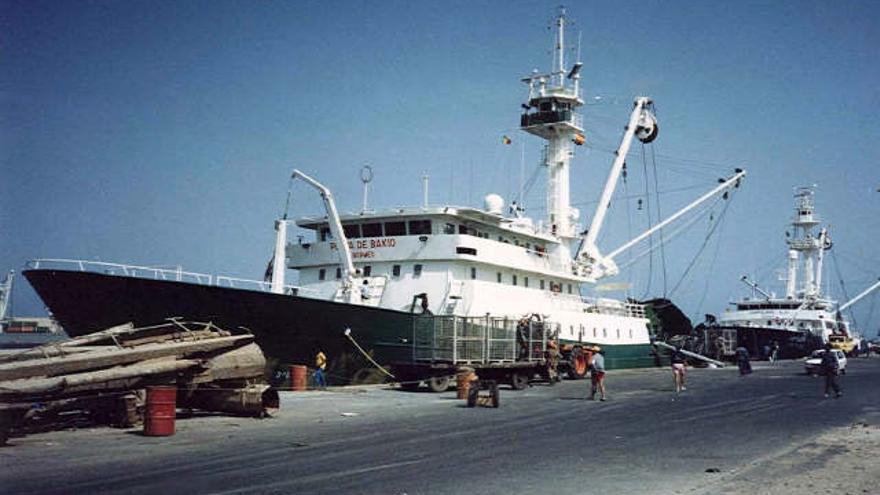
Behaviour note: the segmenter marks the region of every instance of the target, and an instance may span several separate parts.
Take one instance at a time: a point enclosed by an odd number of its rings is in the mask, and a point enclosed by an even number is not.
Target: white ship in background
[[[545,74],[534,73],[523,79],[530,91],[520,121],[521,130],[546,140],[545,158],[547,216],[540,222],[515,214],[505,217],[503,200],[495,194],[487,195],[484,208],[427,205],[373,211],[366,208],[356,213],[338,215],[331,191],[318,181],[296,170],[293,175],[315,188],[324,201],[325,214],[276,222],[277,237],[269,287],[255,284],[256,291],[229,286],[205,285],[213,279],[181,272],[100,266],[101,273],[81,271],[88,263],[78,261],[73,270],[51,269],[48,260],[36,260],[25,274],[71,335],[128,321],[144,326],[174,315],[197,321],[211,321],[225,327],[245,326],[253,332],[266,353],[288,361],[309,362],[319,348],[333,357],[336,375],[348,374],[369,365],[341,332],[344,328],[382,365],[413,357],[411,320],[417,314],[493,317],[514,321],[535,314],[558,331],[557,338],[573,352],[590,343],[605,347],[608,367],[652,366],[649,329],[643,306],[630,301],[582,296],[587,286],[618,273],[615,257],[701,204],[738,186],[745,173],[740,169],[697,200],[620,247],[603,254],[596,244],[633,138],[649,144],[658,136],[650,98],[637,97],[596,209],[584,234],[578,222],[579,212],[571,206],[569,172],[576,147],[584,142],[580,77],[581,62],[565,66],[565,12],[557,16],[553,69]],[[288,244],[287,230],[291,223],[312,233],[313,238]],[[286,269],[298,270],[298,287],[285,284]],[[153,274],[153,279],[136,278],[135,274]]]
[[[822,292],[824,252],[833,248],[827,227],[818,228],[822,222],[814,210],[815,186],[797,188],[794,195],[795,213],[791,223],[791,231],[787,232],[788,260],[785,295],[781,297],[760,287],[745,276],[740,279],[752,289],[752,296],[733,303],[734,308],[726,310],[717,320],[717,328],[736,331],[738,344],[748,348],[758,355],[775,341],[781,346],[783,354],[788,357],[803,355],[830,342],[848,352],[858,343],[859,337],[843,316],[844,311],[880,286],[880,281],[842,305]]]

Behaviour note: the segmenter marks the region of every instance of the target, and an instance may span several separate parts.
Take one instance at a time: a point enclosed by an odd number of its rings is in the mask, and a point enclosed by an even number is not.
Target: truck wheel
[[[445,392],[449,388],[449,384],[450,380],[449,376],[435,376],[428,379],[427,383],[431,391],[436,392]]]
[[[574,347],[571,352],[569,359],[570,363],[568,374],[569,378],[575,380],[583,379],[586,375],[588,370],[587,361],[587,356],[582,351],[582,347]]]
[[[528,387],[529,382],[529,378],[526,374],[520,373],[513,373],[510,378],[510,382],[512,389],[517,390],[522,390]]]
[[[499,389],[497,383],[492,385],[490,390],[491,396],[491,406],[494,408],[498,408],[500,405],[500,394]]]

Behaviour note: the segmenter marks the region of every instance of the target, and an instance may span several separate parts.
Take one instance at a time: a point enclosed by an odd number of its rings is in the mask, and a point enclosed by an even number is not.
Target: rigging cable
[[[625,200],[625,207],[627,218],[627,238],[633,238],[632,233],[632,222],[630,202]],[[624,197],[628,196],[627,166],[626,162],[624,160],[622,173]],[[629,266],[627,278],[628,278],[632,284],[632,270],[631,266],[632,262],[632,252],[627,249],[627,262]]]
[[[660,198],[657,171],[656,159],[654,151],[654,146],[650,146],[654,181],[655,198],[657,211],[657,218],[659,222],[662,217],[660,206]],[[667,271],[665,253],[665,249],[663,237],[663,228],[658,232],[660,243],[660,250],[663,279],[663,295],[665,299],[667,295]],[[645,145],[643,143],[643,155]]]
[[[703,213],[711,209],[720,199],[720,198],[708,206],[702,206],[692,214],[688,220],[684,221],[677,227],[666,235],[664,237],[664,241],[668,243],[670,241],[686,231],[701,218]],[[653,251],[653,247],[642,251],[633,257],[633,262],[640,260],[643,257],[649,254]],[[628,266],[628,264],[619,265],[619,268],[624,268]]]
[[[287,219],[291,200],[293,184],[294,179],[292,175],[289,179],[287,194],[282,219],[285,220]]]
[[[726,202],[721,212],[718,217],[718,219],[710,228],[701,245],[696,254],[689,264],[679,280],[673,288],[670,294],[674,294],[694,266],[707,245],[713,233],[724,217],[732,200],[732,195],[728,195],[730,196]]]
[[[715,250],[712,257],[707,273],[711,274],[717,261],[718,256],[722,242],[721,240],[723,232],[724,226],[723,224],[719,227],[719,231],[716,240]],[[700,299],[694,312],[695,315],[699,315],[706,298],[709,291],[709,284],[712,277],[706,276],[704,287]],[[723,221],[719,217],[718,222]]]
[[[652,220],[650,195],[647,168],[647,162],[644,155],[644,147],[642,147],[642,159],[645,189],[645,203],[648,220],[648,227],[649,231],[653,227]],[[653,234],[648,236],[649,245],[648,274],[645,290],[640,300],[645,300],[650,292],[653,275]]]

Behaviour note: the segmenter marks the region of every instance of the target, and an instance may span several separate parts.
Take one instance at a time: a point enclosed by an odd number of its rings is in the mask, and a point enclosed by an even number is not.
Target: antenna
[[[368,208],[368,197],[369,183],[373,180],[374,174],[372,169],[370,165],[366,164],[360,169],[360,179],[363,184],[363,204],[362,213],[367,212]]]

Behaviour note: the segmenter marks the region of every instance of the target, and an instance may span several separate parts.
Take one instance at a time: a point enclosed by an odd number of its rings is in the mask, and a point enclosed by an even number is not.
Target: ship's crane
[[[770,301],[772,296],[767,292],[759,287],[758,284],[748,279],[747,275],[743,275],[740,280],[745,284],[755,291],[761,294],[765,299],[765,300]]]
[[[866,296],[878,288],[880,288],[880,280],[869,287],[853,298],[849,301],[839,307],[838,311],[842,312]]]
[[[635,100],[633,110],[607,180],[600,200],[590,225],[575,256],[573,265],[575,274],[592,281],[616,275],[619,271],[614,259],[618,255],[699,205],[732,187],[737,187],[746,173],[738,168],[734,175],[725,180],[712,190],[645,232],[606,255],[601,253],[596,243],[607,213],[608,208],[634,137],[645,143],[649,143],[656,139],[658,132],[657,122],[651,110],[653,103],[648,97],[639,97]]]
[[[294,168],[291,179],[299,178],[317,190],[323,202],[328,221],[329,228],[332,236],[336,241],[336,250],[338,254],[341,268],[342,288],[342,293],[347,302],[352,303],[358,302],[354,290],[356,270],[353,264],[353,259],[332,194],[329,189],[316,180]],[[275,256],[273,262],[272,285],[272,293],[283,293],[284,281],[286,237],[287,220],[283,219],[276,222],[277,235],[276,239]]]

